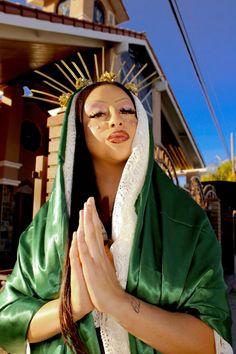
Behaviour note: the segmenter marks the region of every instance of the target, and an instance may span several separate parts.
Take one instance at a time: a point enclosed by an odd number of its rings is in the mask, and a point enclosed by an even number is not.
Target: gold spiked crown
[[[60,61],[61,65],[55,62],[56,66],[73,88],[73,90],[52,77],[40,71],[35,70],[36,73],[46,78],[43,82],[55,90],[59,92],[59,95],[55,95],[47,92],[29,88],[25,86],[24,88],[24,93],[23,97],[26,97],[44,101],[50,103],[54,104],[63,109],[65,109],[71,95],[77,90],[96,82],[119,82],[125,86],[129,90],[136,95],[142,90],[148,86],[159,80],[162,76],[158,76],[156,71],[151,74],[140,82],[136,83],[138,77],[147,66],[145,63],[138,72],[129,79],[134,70],[136,65],[134,63],[127,73],[122,81],[120,81],[120,74],[122,69],[126,63],[122,63],[117,73],[114,73],[115,54],[113,54],[109,72],[105,70],[105,55],[104,48],[102,48],[102,73],[100,76],[97,55],[94,53],[94,60],[96,75],[96,79],[92,80],[89,70],[81,54],[77,53],[83,68],[83,72],[81,69],[74,61],[71,62],[72,66],[71,67],[63,60]],[[38,93],[38,96],[34,95]]]

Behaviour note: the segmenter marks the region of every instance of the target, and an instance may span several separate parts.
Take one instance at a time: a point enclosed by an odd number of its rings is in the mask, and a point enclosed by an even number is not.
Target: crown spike
[[[31,89],[31,92],[33,92],[41,94],[48,96],[53,97],[57,99],[59,98],[55,95],[42,91],[34,89]]]
[[[125,66],[126,62],[125,60],[121,65],[119,70],[117,74],[117,77],[119,77],[123,67]]]
[[[50,80],[54,82],[58,85],[62,87],[71,93],[73,93],[73,91],[67,87],[51,77],[37,70],[34,71],[34,72],[45,77]]]
[[[151,85],[160,79],[160,76],[159,76],[155,78],[151,81],[145,85],[140,88],[138,88],[138,92],[142,91],[142,90],[150,85]]]
[[[55,63],[55,64],[57,67],[62,73],[66,78],[72,85],[72,86],[76,87],[76,86],[69,76],[67,75],[63,69],[64,68],[61,68],[59,64]]]
[[[122,84],[124,84],[131,73],[134,69],[136,65],[137,64],[133,64],[133,65],[129,71],[128,72],[124,79],[123,78]]]
[[[85,70],[88,77],[91,82],[92,82],[92,78],[91,77],[88,69],[83,59],[81,54],[78,52],[77,54],[79,57]]]
[[[58,105],[58,102],[48,99],[45,99],[40,97],[30,96],[30,97],[26,95],[21,96],[24,97],[32,99],[40,100],[46,102],[52,103]]]
[[[94,54],[94,58],[95,66],[96,73],[97,81],[99,81],[99,72],[98,65],[97,56],[98,55]]]
[[[43,80],[44,83],[52,87],[62,93],[66,93],[67,92],[63,90],[58,87],[57,87],[51,83],[45,80]]]
[[[105,54],[104,47],[102,47],[102,75],[105,71]]]
[[[78,78],[74,72],[73,71],[64,60],[61,60],[62,64],[64,65],[74,78],[76,80],[78,80]]]
[[[117,57],[115,53],[113,51],[112,55],[112,59],[111,63],[110,72],[113,72],[114,68],[115,61],[116,57]]]
[[[132,83],[141,73],[147,66],[149,64],[145,63],[141,68],[129,82]]]
[[[80,69],[75,62],[72,62],[72,63],[82,78],[85,79],[85,77],[81,70]]]
[[[137,86],[143,86],[141,85],[152,77],[158,73],[155,71],[153,73],[148,76],[143,80],[138,83]]]
[[[58,91],[56,94],[36,90],[32,90],[31,94],[33,95],[35,99],[60,105],[62,107],[66,107],[68,100],[75,90],[82,88],[96,82],[104,81],[105,82],[116,82],[118,81],[134,94],[137,95],[139,91],[143,90],[148,86],[159,80],[161,76],[157,77],[157,72],[154,72],[138,83],[139,76],[148,65],[146,62],[142,67],[137,67],[137,65],[133,64],[126,74],[124,69],[126,62],[121,62],[119,59],[120,66],[116,75],[114,71],[115,63],[118,54],[114,51],[110,52],[110,64],[109,62],[110,72],[105,71],[106,67],[105,47],[101,47],[101,53],[94,53],[94,67],[95,75],[94,82],[92,79],[87,66],[81,54],[78,51],[77,54],[80,60],[78,65],[75,61],[66,62],[65,60],[60,60],[60,62],[55,64],[58,69],[66,80],[66,86],[52,77],[43,73],[42,71],[35,70],[36,73],[44,77],[43,83]],[[123,72],[124,80],[120,81],[121,72]],[[44,96],[35,97],[33,93]],[[67,84],[70,88],[72,84],[73,89],[68,88]],[[59,93],[61,93],[59,97],[55,96]],[[25,95],[22,97],[29,97],[29,95]],[[134,70],[136,66],[138,70]],[[99,71],[102,71],[100,76]],[[50,98],[43,98],[48,97]]]

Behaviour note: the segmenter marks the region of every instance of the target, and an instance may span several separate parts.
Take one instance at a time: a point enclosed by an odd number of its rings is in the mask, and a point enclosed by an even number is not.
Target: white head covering
[[[134,96],[138,122],[136,131],[132,146],[132,151],[123,171],[116,196],[113,210],[112,221],[112,235],[113,243],[110,249],[112,253],[117,276],[122,288],[126,287],[129,263],[129,259],[137,220],[137,216],[135,212],[135,203],[144,183],[148,164],[149,154],[149,128],[147,115],[143,106],[138,98]],[[126,330],[110,317],[108,315],[94,311],[94,317],[95,325],[100,328],[103,343],[106,354],[126,354],[130,353],[128,335]],[[73,168],[76,141],[75,108],[78,93],[74,96],[68,116],[67,134],[66,138],[65,159],[63,167],[65,190],[68,212],[70,214]]]

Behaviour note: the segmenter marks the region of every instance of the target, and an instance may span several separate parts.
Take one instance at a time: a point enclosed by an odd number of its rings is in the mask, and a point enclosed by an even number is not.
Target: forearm
[[[188,314],[170,312],[144,302],[126,293],[125,292],[122,299],[120,299],[118,305],[111,308],[110,315],[114,318],[130,333],[164,354],[201,354],[206,352],[209,354],[215,354],[215,348],[213,330],[200,320]]]
[[[32,319],[29,326],[28,333],[28,342],[33,343],[40,342],[52,337],[60,332],[59,309],[59,299],[57,299],[49,302],[42,306]]]
[[[59,313],[60,300],[56,299],[48,302],[39,309],[34,316],[31,321],[29,326],[27,338],[30,343],[35,343],[43,341],[56,335],[61,332]],[[74,323],[79,320],[88,313],[81,310],[76,312],[78,313],[73,316]]]

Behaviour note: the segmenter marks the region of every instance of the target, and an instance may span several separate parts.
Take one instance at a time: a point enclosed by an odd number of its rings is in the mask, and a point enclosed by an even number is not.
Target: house
[[[153,125],[156,150],[159,160],[164,151],[163,163],[167,159],[170,164],[169,171],[198,169],[204,167],[203,159],[155,54],[146,34],[121,28],[120,24],[128,20],[128,15],[122,1],[106,0],[57,1],[53,0],[28,0],[31,7],[0,0],[0,137],[0,228],[0,269],[10,267],[14,264],[16,248],[20,234],[31,220],[34,189],[34,177],[40,178],[39,174],[31,174],[35,169],[36,156],[48,156],[48,132],[47,121],[51,111],[54,107],[52,103],[35,99],[23,98],[23,86],[40,91],[45,89],[45,78],[35,73],[35,69],[64,81],[55,63],[70,62],[78,59],[78,52],[85,58],[92,72],[95,70],[93,56],[96,52],[98,59],[98,65],[101,65],[102,48],[105,48],[106,65],[110,67],[115,54],[116,60],[113,67],[117,70],[125,60],[121,75],[125,77],[130,67],[135,63],[135,68],[130,76],[134,76],[141,67],[147,63],[145,70],[140,74],[140,78],[148,77],[155,71],[159,79],[154,83],[144,88],[140,93],[140,97],[147,111],[149,118]],[[47,87],[47,92],[52,94],[55,89]]]

